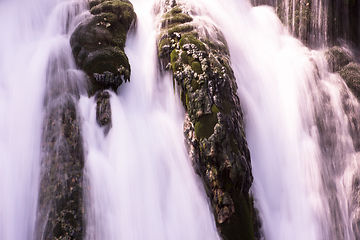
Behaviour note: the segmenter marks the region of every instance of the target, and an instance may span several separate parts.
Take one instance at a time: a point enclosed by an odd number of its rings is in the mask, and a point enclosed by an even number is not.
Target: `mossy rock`
[[[171,28],[167,31],[169,33],[167,34],[172,34],[177,32],[178,33],[185,33],[190,32],[195,28],[190,24],[182,24],[180,25],[176,25]]]
[[[242,240],[246,240],[255,239],[253,226],[252,211],[251,213],[252,207],[251,203],[248,195],[233,193],[232,197],[234,204],[236,214],[235,214],[227,221],[218,225],[221,229],[221,233],[225,236],[225,239]]]
[[[132,4],[128,1],[113,0],[111,1],[102,1],[98,0],[89,2],[93,16],[79,25],[75,30],[70,39],[71,48],[77,64],[89,77],[92,83],[89,90],[90,95],[94,94],[97,90],[111,88],[115,91],[124,82],[130,80],[131,71],[129,62],[124,50],[128,30],[132,24],[136,19]]]
[[[175,24],[185,23],[190,22],[194,19],[193,18],[186,14],[180,13],[176,13],[178,14],[171,15],[170,17],[164,18],[166,19],[162,21],[162,28],[166,28],[171,26]]]
[[[338,72],[342,78],[343,78],[347,85],[356,97],[360,100],[360,65],[353,62],[352,62],[345,66]]]
[[[186,33],[188,34],[183,34],[179,42],[180,47],[182,47],[186,44],[194,44],[199,50],[204,51],[206,50],[206,48],[203,42],[199,40],[196,33]]]
[[[131,1],[112,0],[110,1],[106,1],[100,2],[96,4],[92,3],[93,7],[90,9],[90,13],[94,15],[105,13],[112,13],[116,15],[117,16],[117,20],[125,27],[126,31],[128,31],[133,23],[136,21],[136,15],[134,11],[133,6],[130,2]]]
[[[184,132],[195,172],[201,176],[204,182],[204,186],[214,212],[216,224],[223,235],[224,239],[233,240],[245,239],[249,240],[254,239],[254,233],[251,209],[252,205],[247,201],[252,180],[250,156],[242,125],[242,114],[239,99],[237,95],[237,87],[233,72],[230,66],[230,58],[225,38],[219,30],[212,29],[216,34],[215,38],[210,39],[208,35],[198,32],[192,23],[192,16],[185,17],[186,13],[182,12],[181,6],[166,9],[168,10],[163,17],[161,35],[158,42],[159,50],[159,58],[165,69],[172,69],[175,82],[179,85],[180,98],[187,113],[184,125]]]
[[[214,128],[217,122],[217,117],[215,113],[211,113],[213,114],[207,114],[200,117],[198,121],[195,122],[195,134],[197,139],[199,140],[204,138],[208,138],[213,134],[214,130]]]
[[[345,50],[345,49],[338,46],[335,46],[329,49],[325,52],[325,56],[327,60],[331,71],[336,72],[348,64],[353,61],[353,58],[348,51]]]

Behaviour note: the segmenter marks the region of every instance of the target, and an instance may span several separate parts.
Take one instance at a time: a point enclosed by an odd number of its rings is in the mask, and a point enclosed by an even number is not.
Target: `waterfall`
[[[162,1],[132,0],[138,18],[136,28],[129,33],[125,50],[132,68],[131,82],[122,84],[115,92],[109,90],[112,118],[110,131],[106,131],[96,122],[96,99],[86,94],[86,77],[76,66],[69,43],[70,35],[77,25],[89,15],[84,0],[1,0],[0,5],[0,21],[2,25],[0,46],[0,240],[37,239],[46,225],[38,219],[47,219],[50,209],[41,210],[42,181],[47,181],[45,172],[54,169],[43,163],[50,154],[58,156],[67,143],[62,136],[65,130],[59,126],[48,128],[50,115],[59,118],[67,108],[74,112],[79,125],[77,143],[85,154],[84,183],[84,207],[76,210],[84,214],[84,239],[175,239],[221,239],[201,178],[194,171],[184,143],[183,124],[185,116],[176,86],[170,73],[162,72],[157,60],[156,41],[159,33],[156,27],[155,5]],[[333,9],[345,3],[314,0],[284,1],[267,0],[251,1],[272,5],[254,7],[247,0],[177,0],[190,9],[199,28],[205,31],[207,26],[201,26],[205,19],[221,30],[227,41],[245,120],[245,131],[250,151],[254,181],[251,190],[260,213],[264,238],[268,240],[354,240],[360,238],[360,207],[359,200],[360,178],[359,165],[360,133],[359,129],[360,111],[359,103],[338,73],[332,73],[323,49],[338,36],[358,46],[359,37],[352,22],[359,18],[358,13],[347,7],[349,18]],[[71,173],[58,169],[59,181],[67,182]],[[295,36],[319,50],[310,50]],[[331,23],[324,20],[338,16],[339,22]],[[49,148],[45,147],[50,138],[57,142]],[[359,4],[355,1],[349,1],[358,10]],[[279,14],[281,5],[287,10]],[[303,18],[296,20],[298,11]],[[305,22],[307,29],[298,27]],[[309,21],[309,14],[317,20]]]
[[[264,222],[265,239],[355,239],[359,237],[357,227],[357,207],[353,199],[354,190],[358,177],[358,157],[357,150],[359,129],[351,123],[359,117],[358,102],[338,75],[329,72],[326,60],[322,52],[312,51],[305,47],[288,33],[275,14],[274,9],[264,6],[254,8],[243,2],[228,1],[228,4],[205,3],[213,8],[208,9],[212,18],[216,19],[228,42],[234,70],[239,86],[239,93],[245,109],[245,121],[247,138],[252,159],[254,182],[253,191]],[[223,19],[224,14],[231,17]]]
[[[112,115],[112,128],[106,136],[95,120],[96,104],[93,98],[83,97],[80,101],[84,123],[84,143],[87,150],[86,165],[85,169],[89,187],[89,194],[87,233],[86,239],[194,239],[219,239],[212,214],[200,179],[194,172],[184,144],[184,139],[182,131],[182,124],[184,117],[181,104],[175,93],[172,80],[170,74],[160,75],[157,64],[156,41],[157,33],[155,28],[153,12],[154,5],[152,1],[138,0],[132,2],[138,17],[136,32],[131,34],[127,41],[126,51],[132,67],[132,73],[131,82],[121,86],[118,90],[118,94],[110,92]]]

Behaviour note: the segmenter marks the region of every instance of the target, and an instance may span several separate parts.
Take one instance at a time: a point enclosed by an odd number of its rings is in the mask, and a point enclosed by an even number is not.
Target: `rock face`
[[[344,80],[347,85],[355,96],[360,100],[360,64],[356,63],[354,57],[350,51],[344,48],[338,46],[334,46],[326,51],[325,54],[327,60],[331,71],[339,74]]]
[[[90,91],[91,95],[100,89],[107,89],[111,88],[115,91],[123,82],[129,81],[131,71],[127,56],[124,52],[124,49],[127,33],[130,28],[136,19],[136,15],[130,2],[126,0],[113,0],[109,1],[99,0],[89,2],[91,17],[86,21],[80,24],[75,30],[71,37],[70,42],[74,56],[79,67],[85,71],[90,78],[92,83]]]
[[[85,234],[83,219],[84,210],[83,193],[83,179],[84,157],[78,119],[76,115],[75,103],[70,99],[63,98],[61,104],[52,104],[47,110],[47,114],[44,128],[43,150],[42,167],[40,189],[39,203],[38,207],[39,211],[37,222],[36,236],[35,239],[82,239]]]
[[[76,109],[76,101],[79,96],[79,90],[74,82],[81,81],[67,71],[70,67],[66,52],[65,55],[50,59],[48,68],[45,104],[45,113],[43,128],[41,169],[37,219],[34,239],[82,239],[85,235],[84,212],[83,183],[84,155],[80,130],[80,123]]]
[[[184,132],[190,156],[195,170],[203,179],[206,191],[212,205],[217,225],[225,239],[254,239],[253,219],[254,215],[252,202],[249,197],[249,189],[253,180],[251,169],[250,156],[243,128],[243,118],[239,99],[237,95],[237,87],[234,75],[230,65],[229,54],[225,40],[220,31],[214,27],[208,31],[213,31],[214,39],[201,35],[192,22],[193,18],[188,14],[183,6],[179,6],[174,1],[166,5],[162,18],[158,49],[159,58],[165,68],[172,70],[174,79],[180,88],[180,93],[182,101],[187,113],[184,125]]]
[[[360,119],[360,111],[359,104],[354,97],[356,97],[358,102],[360,99],[360,68],[359,64],[355,62],[355,58],[350,51],[342,47],[334,46],[326,51],[325,55],[328,61],[331,71],[339,74],[345,83],[343,89],[341,89],[342,103],[343,107],[348,123],[348,132],[350,133],[352,140],[354,149],[356,152],[355,158],[359,159],[360,143],[360,128],[358,119]],[[360,172],[357,166],[353,166],[351,173],[347,173],[347,175],[351,180],[351,192],[349,192],[348,206],[350,217],[350,222],[354,235],[355,239],[360,239],[360,182]],[[334,140],[329,140],[326,142],[331,144],[326,145],[326,154],[334,155],[336,160],[334,170],[332,175],[336,175],[336,171],[344,171],[343,167],[338,163],[341,163],[341,157],[334,154],[335,145]],[[328,204],[335,206],[331,209],[337,209],[339,204],[337,198],[331,198]],[[341,215],[340,210],[336,211],[332,210],[332,218]],[[339,240],[343,236],[343,232],[339,231],[332,234],[338,236]],[[333,188],[330,188],[326,190],[332,194]],[[336,139],[336,137],[330,135],[331,139]],[[327,108],[323,112],[329,112]],[[334,166],[334,164],[327,164],[330,166]],[[335,130],[333,134],[338,134]],[[350,91],[345,87],[347,86]],[[351,91],[354,96],[349,92]]]

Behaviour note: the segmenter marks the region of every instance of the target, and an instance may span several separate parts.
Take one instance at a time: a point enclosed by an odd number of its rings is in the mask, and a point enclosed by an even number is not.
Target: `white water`
[[[350,115],[344,110],[344,93],[349,93],[339,75],[329,73],[326,62],[321,52],[311,51],[305,47],[297,40],[291,37],[270,7],[251,7],[249,3],[244,1],[206,1],[194,5],[197,14],[208,14],[222,31],[228,41],[232,62],[239,88],[239,93],[245,113],[245,125],[248,143],[251,154],[254,179],[253,192],[264,223],[263,228],[266,239],[355,239],[354,230],[351,224],[357,217],[352,204],[351,186],[353,179],[358,173],[357,156],[349,126]],[[347,103],[350,107],[358,119],[357,109],[359,105],[351,93]],[[352,131],[358,134],[358,130],[353,128]]]
[[[152,14],[154,4],[150,1],[132,1],[138,17],[136,33],[127,40],[126,52],[129,58],[132,69],[131,82],[123,85],[118,89],[118,95],[111,93],[112,127],[106,138],[98,126],[95,119],[96,112],[94,99],[82,98],[80,104],[84,120],[83,127],[85,146],[87,150],[86,165],[86,173],[89,183],[89,192],[90,202],[87,206],[88,219],[87,228],[87,239],[134,239],[173,240],[194,239],[219,239],[212,214],[200,179],[194,172],[185,148],[182,130],[182,124],[184,117],[181,104],[175,95],[170,75],[160,76],[157,70],[156,35],[154,20]]]
[[[356,239],[351,225],[359,210],[351,201],[353,176],[358,174],[357,154],[349,130],[349,115],[343,108],[344,85],[337,75],[329,74],[320,52],[310,51],[289,35],[270,7],[252,8],[247,1],[224,0],[201,0],[191,2],[194,12],[211,18],[223,32],[228,42],[245,116],[247,138],[251,152],[254,180],[253,190],[263,221],[263,229],[266,239],[307,239]],[[182,130],[183,114],[179,100],[175,96],[170,75],[162,77],[158,73],[152,1],[133,0],[138,19],[137,31],[128,39],[126,51],[132,67],[131,82],[120,87],[117,95],[111,92],[112,128],[106,138],[95,122],[95,101],[83,96],[79,103],[83,120],[83,133],[86,152],[87,202],[87,239],[219,239],[211,212],[201,182],[194,172],[184,147]],[[69,57],[67,17],[76,15],[72,4],[77,1],[25,1],[1,0],[0,5],[0,20],[2,27],[0,44],[0,240],[15,240],[32,239],[35,221],[39,181],[39,171],[44,98],[49,57],[64,54]],[[359,105],[351,95],[348,102],[357,118]],[[320,76],[315,77],[315,64]]]
[[[49,66],[54,62],[68,61],[64,66],[74,66],[68,41],[69,36],[67,30],[71,28],[71,24],[67,27],[67,21],[71,21],[75,17],[76,9],[79,10],[78,1],[48,1],[42,0],[24,1],[2,0],[0,4],[0,20],[3,26],[0,38],[0,240],[16,240],[33,239],[39,184],[41,144],[44,100],[47,85],[58,88],[65,83],[53,83],[53,75],[47,71]],[[55,68],[54,74],[68,70]],[[63,88],[58,90],[64,92]]]

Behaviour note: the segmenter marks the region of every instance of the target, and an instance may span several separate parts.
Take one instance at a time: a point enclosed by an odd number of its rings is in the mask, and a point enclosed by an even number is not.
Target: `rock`
[[[337,46],[335,46],[329,49],[325,52],[325,56],[328,62],[330,70],[334,72],[336,72],[338,71],[346,65],[353,61],[354,61],[354,59],[350,51],[349,51],[344,48]]]
[[[338,72],[342,78],[343,78],[347,85],[351,90],[356,97],[360,100],[360,65],[353,62],[351,62],[345,66]]]
[[[180,96],[187,113],[184,125],[184,133],[187,147],[195,172],[201,176],[204,182],[205,188],[213,209],[217,226],[225,239],[255,239],[254,234],[252,214],[254,208],[249,196],[249,189],[253,180],[251,169],[250,156],[243,128],[243,116],[237,91],[237,86],[233,72],[230,66],[230,58],[225,39],[221,32],[214,26],[208,31],[214,31],[214,34],[202,35],[192,25],[192,17],[183,11],[183,7],[176,3],[172,8],[169,2],[162,17],[161,32],[158,43],[159,57],[163,67],[170,65],[174,79],[180,87]],[[214,40],[208,36],[215,36]]]
[[[83,239],[85,236],[85,224],[83,220],[84,212],[83,185],[83,180],[84,156],[80,131],[79,120],[76,113],[75,103],[70,95],[63,95],[57,99],[48,103],[44,125],[43,147],[41,177],[37,219],[35,233],[35,239]]]
[[[124,50],[127,33],[136,20],[136,15],[130,2],[125,0],[114,0],[110,1],[90,1],[90,11],[93,15],[88,19],[79,25],[75,30],[70,39],[70,45],[78,66],[90,77],[92,84],[90,92],[91,95],[100,89],[107,89],[111,88],[115,91],[122,83],[130,80],[131,71],[129,62]]]
[[[110,96],[109,92],[105,91],[100,91],[95,94],[96,106],[96,120],[99,125],[99,126],[104,127],[104,134],[107,135],[112,125],[111,113]]]

